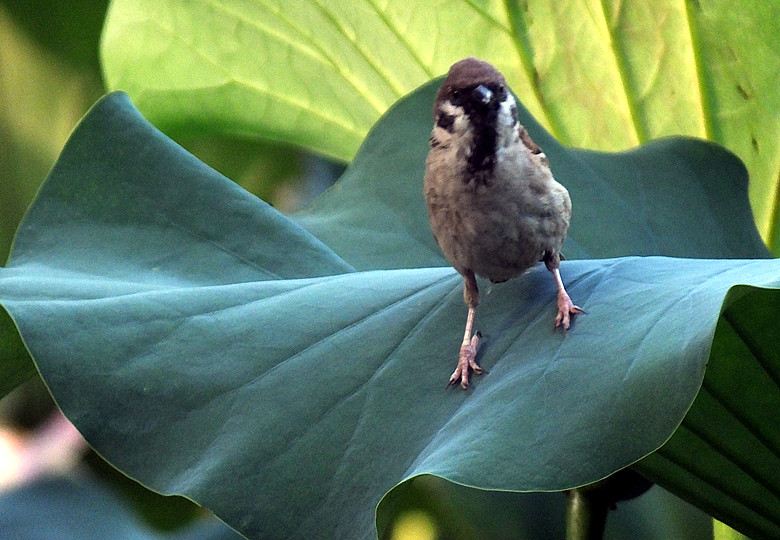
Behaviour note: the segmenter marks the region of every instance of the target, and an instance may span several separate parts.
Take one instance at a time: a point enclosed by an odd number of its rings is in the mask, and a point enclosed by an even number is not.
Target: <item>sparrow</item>
[[[479,296],[476,275],[498,283],[517,277],[542,260],[551,273],[557,288],[557,314],[553,326],[567,332],[574,316],[584,311],[574,304],[565,289],[560,273],[561,247],[566,237],[571,215],[571,202],[567,189],[554,179],[546,156],[518,120],[517,104],[502,74],[489,63],[473,58],[467,58],[452,65],[436,97],[433,110],[434,122],[424,176],[424,194],[433,235],[448,262],[464,277],[463,295],[468,308],[465,330],[457,366],[446,387],[458,384],[465,389],[469,388],[470,370],[477,374],[484,372],[475,360],[481,334],[472,332]]]

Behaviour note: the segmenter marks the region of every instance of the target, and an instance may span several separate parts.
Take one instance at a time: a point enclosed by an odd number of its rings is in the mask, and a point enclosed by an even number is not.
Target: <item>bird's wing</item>
[[[536,155],[541,163],[549,169],[549,163],[542,149],[533,141],[525,127],[521,125],[519,128],[519,136],[522,143],[531,154]]]

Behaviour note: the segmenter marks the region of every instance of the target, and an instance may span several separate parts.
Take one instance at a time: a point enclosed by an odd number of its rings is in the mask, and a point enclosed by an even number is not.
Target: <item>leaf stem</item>
[[[607,502],[600,492],[591,488],[585,487],[571,490],[566,493],[567,498],[566,521],[566,540],[595,540],[603,537],[609,507]]]
[[[600,540],[604,534],[608,512],[615,509],[618,502],[633,499],[643,494],[652,486],[651,482],[631,468],[625,468],[598,482],[563,492],[567,497],[566,522],[566,540]]]

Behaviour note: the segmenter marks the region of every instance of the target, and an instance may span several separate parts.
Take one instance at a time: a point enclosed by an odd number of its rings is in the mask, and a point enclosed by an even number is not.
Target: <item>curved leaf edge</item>
[[[776,287],[740,284],[730,286],[724,297],[717,324],[710,341],[710,359],[699,390],[675,428],[657,448],[601,477],[587,483],[563,486],[559,489],[533,490],[492,489],[466,483],[441,475],[425,472],[414,474],[403,479],[385,494],[375,506],[375,525],[378,538],[384,538],[391,523],[395,503],[407,486],[417,478],[432,477],[464,488],[486,492],[535,493],[564,492],[596,483],[627,467],[631,467],[677,496],[699,508],[716,519],[753,538],[775,538],[780,536],[780,496],[775,495],[774,499],[766,501],[766,506],[778,509],[771,520],[766,515],[752,509],[743,492],[733,497],[709,485],[709,481],[724,472],[719,468],[700,471],[698,475],[688,477],[687,482],[679,481],[682,465],[664,454],[685,452],[684,448],[667,450],[675,438],[682,438],[680,432],[693,408],[704,408],[703,414],[707,417],[706,405],[702,405],[701,390],[708,378],[712,379],[714,370],[724,369],[723,362],[737,363],[741,360],[734,357],[720,357],[714,362],[712,346],[724,331],[724,325],[728,310],[741,300],[755,293],[764,291],[776,295],[777,312],[780,312],[780,288]],[[780,362],[773,365],[776,373],[780,374]],[[780,399],[775,399],[775,410],[780,410]]]
[[[753,538],[780,538],[780,482],[776,473],[780,468],[780,429],[776,421],[780,403],[780,337],[776,330],[775,318],[780,309],[780,288],[736,284],[728,292],[715,334],[707,371],[701,389],[680,426],[662,447],[636,464],[635,468],[651,479],[735,529]]]
[[[766,533],[766,525],[757,527],[751,522],[744,519],[743,515],[734,515],[734,512],[723,511],[718,505],[713,505],[691,496],[691,488],[687,486],[680,487],[671,482],[665,481],[665,471],[651,466],[644,467],[642,462],[660,449],[667,445],[677,432],[676,429],[659,448],[630,463],[626,463],[625,466],[638,466],[639,471],[646,472],[653,479],[674,493],[711,513],[717,518],[746,533],[759,537]],[[382,523],[387,523],[386,517],[388,510],[384,508],[393,496],[393,492],[397,489],[401,489],[404,484],[419,476],[427,475],[437,477],[449,482],[473,489],[484,491],[537,492],[554,492],[581,487],[581,485],[572,485],[562,486],[558,489],[544,490],[505,490],[487,489],[479,486],[471,485],[439,475],[428,473],[418,473],[405,478],[383,496],[375,508],[376,524],[377,530],[381,532]],[[774,288],[751,285],[742,285],[736,284],[729,288],[724,298],[719,318],[718,329],[722,326],[721,321],[724,315],[733,304],[746,297],[753,291],[777,291],[780,299],[780,291]],[[164,494],[175,494],[157,490],[143,483],[150,490]],[[688,410],[692,409],[699,398],[698,393]],[[122,471],[126,475],[142,484],[141,481],[126,472]],[[684,423],[688,413],[680,421],[678,427]],[[716,330],[713,334],[712,341],[718,338]],[[176,493],[192,500],[192,498],[182,493]],[[711,374],[714,368],[710,367],[707,373]],[[780,366],[775,366],[776,370],[780,371]],[[624,467],[617,467],[614,472]],[[20,333],[18,338],[23,339]],[[31,354],[31,358],[34,364],[34,359]]]

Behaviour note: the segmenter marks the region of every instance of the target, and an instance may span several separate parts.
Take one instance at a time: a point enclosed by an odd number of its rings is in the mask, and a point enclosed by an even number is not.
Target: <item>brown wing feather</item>
[[[542,150],[533,140],[524,126],[520,125],[519,134],[520,140],[529,151],[531,153],[539,157],[539,161],[543,164],[549,169],[549,163],[546,156]]]

